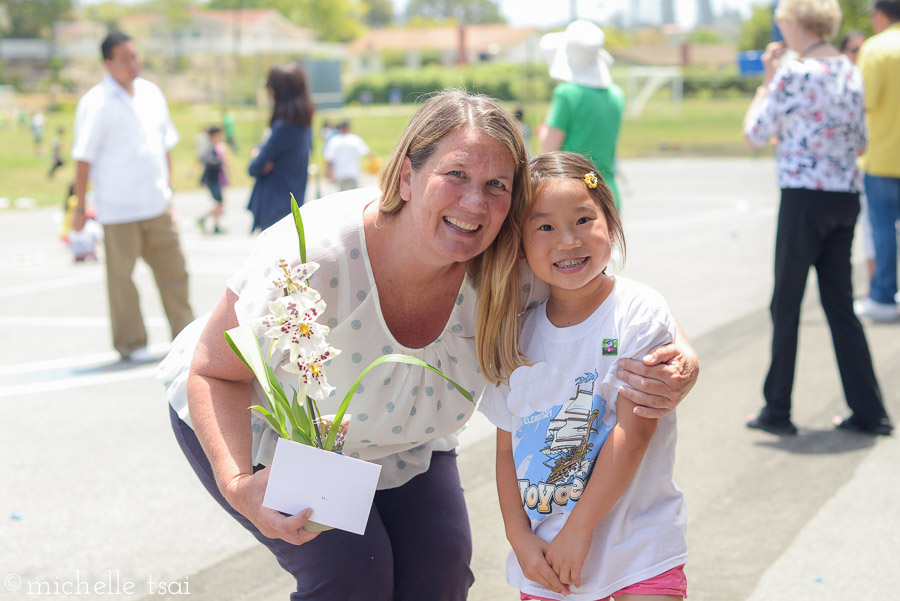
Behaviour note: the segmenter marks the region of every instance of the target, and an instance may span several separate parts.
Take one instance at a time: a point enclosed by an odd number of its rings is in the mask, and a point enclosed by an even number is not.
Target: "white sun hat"
[[[614,62],[612,57],[604,48],[605,37],[603,32],[597,25],[585,20],[576,20],[569,24],[565,31],[546,34],[541,38],[540,49],[545,59],[550,65],[549,74],[554,79],[578,84],[594,88],[608,88],[612,81],[609,67]]]

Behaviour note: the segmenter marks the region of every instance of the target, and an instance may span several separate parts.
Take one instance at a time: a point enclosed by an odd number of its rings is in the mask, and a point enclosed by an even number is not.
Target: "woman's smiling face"
[[[410,245],[424,262],[440,264],[468,261],[481,253],[493,242],[506,218],[510,207],[515,169],[513,159],[504,145],[488,135],[473,128],[463,127],[448,134],[440,143],[429,159],[418,169],[414,169],[408,157],[404,159],[400,177],[400,197],[408,204],[401,212],[401,219],[412,221],[418,244],[410,239]]]

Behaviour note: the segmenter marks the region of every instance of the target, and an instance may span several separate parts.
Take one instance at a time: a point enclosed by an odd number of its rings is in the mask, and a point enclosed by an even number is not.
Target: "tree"
[[[323,40],[341,42],[351,40],[361,32],[359,4],[358,0],[211,0],[208,6],[212,9],[276,9],[295,25],[315,30]]]
[[[843,17],[839,35],[856,30],[864,32],[867,36],[872,34],[870,15],[870,0],[839,0],[842,9]]]
[[[83,6],[81,10],[88,20],[105,24],[109,30],[119,29],[119,23],[123,17],[129,14],[129,8],[125,5],[120,4],[111,0],[99,3]]]
[[[71,10],[72,6],[71,0],[0,0],[0,12],[5,12],[7,17],[7,26],[4,33],[7,37],[30,38],[50,36],[52,24]]]
[[[174,52],[170,65],[171,72],[179,72],[183,66],[183,37],[185,28],[191,23],[191,18],[190,9],[192,6],[192,0],[159,0],[159,7],[161,8],[168,30],[171,34],[173,42]]]
[[[739,45],[740,50],[763,50],[772,39],[772,4],[761,4],[753,7],[752,15],[743,25]],[[870,0],[839,0],[843,17],[838,36],[853,30],[859,30],[868,36],[872,33],[869,15]]]
[[[381,28],[386,27],[392,24],[394,17],[392,0],[362,0],[361,5],[362,20],[367,26],[375,28]]]
[[[700,45],[707,44],[719,44],[725,41],[724,40],[723,36],[716,31],[709,27],[700,27],[688,33],[687,40],[692,43]]]
[[[499,8],[494,0],[410,0],[407,6],[406,13],[407,18],[421,17],[438,21],[443,20],[450,20],[470,24],[493,24],[506,22],[500,13]]]
[[[191,22],[190,8],[193,6],[192,0],[161,0],[160,5],[164,17],[169,28],[174,31],[180,30],[186,26]]]
[[[743,23],[739,44],[739,49],[743,51],[750,50],[761,50],[765,48],[768,43],[772,41],[772,5],[768,4],[761,4],[753,6],[751,17]]]
[[[357,3],[352,0],[287,0],[285,3],[291,6],[295,6],[297,11],[294,22],[316,30],[323,40],[342,42],[350,41],[359,35],[362,31]]]

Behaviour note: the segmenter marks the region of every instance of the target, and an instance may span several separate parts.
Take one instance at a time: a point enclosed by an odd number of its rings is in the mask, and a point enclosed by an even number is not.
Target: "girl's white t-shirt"
[[[507,385],[486,387],[479,409],[499,428],[511,432],[520,496],[534,533],[550,542],[561,529],[587,483],[601,446],[616,422],[617,389],[624,383],[615,376],[618,358],[640,358],[651,348],[675,340],[675,323],[663,298],[654,290],[617,275],[612,293],[588,319],[574,326],[558,328],[546,317],[546,301],[525,316],[521,341],[527,359],[536,363],[515,369]],[[686,562],[686,511],[682,493],[672,480],[676,437],[676,416],[672,413],[659,420],[657,430],[630,485],[594,530],[591,547],[582,571],[582,587],[572,587],[570,596],[562,597],[525,577],[513,551],[507,559],[507,581],[522,591],[535,596],[572,601],[596,601],[630,585],[651,578]]]
[[[474,339],[475,291],[468,277],[462,284],[452,312],[440,337],[422,349],[407,348],[396,341],[384,321],[365,243],[362,212],[368,203],[377,201],[380,193],[372,188],[339,193],[305,204],[301,209],[306,236],[307,260],[321,265],[309,284],[321,293],[327,308],[318,321],[329,326],[328,343],[343,351],[324,369],[329,383],[336,388],[335,395],[318,405],[323,414],[334,414],[347,390],[369,362],[385,354],[400,353],[414,356],[434,366],[469,391],[476,400],[484,385],[477,363]],[[459,444],[455,434],[473,414],[476,407],[457,392],[446,380],[426,369],[401,363],[388,363],[377,366],[364,377],[347,412],[353,416],[343,446],[343,454],[383,465],[378,489],[398,487],[429,468],[432,451],[449,451]],[[276,292],[271,283],[279,275],[278,260],[299,261],[299,244],[293,220],[289,215],[261,234],[244,266],[226,283],[239,297],[234,310],[241,325],[261,316]],[[194,321],[178,336],[160,369],[160,378],[166,383],[169,402],[183,420],[190,424],[187,403],[187,377],[194,348],[209,316]],[[278,435],[264,419],[253,411],[251,425],[253,432],[252,460],[255,464],[270,465]],[[274,371],[287,392],[298,377],[279,368]],[[248,399],[248,404],[265,404],[260,388],[256,388],[258,399]]]

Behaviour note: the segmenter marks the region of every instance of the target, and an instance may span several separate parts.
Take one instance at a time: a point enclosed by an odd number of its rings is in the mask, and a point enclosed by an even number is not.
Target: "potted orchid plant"
[[[379,365],[390,362],[411,364],[430,370],[444,378],[469,401],[475,403],[471,394],[435,367],[417,358],[401,354],[384,354],[365,367],[347,391],[335,415],[322,415],[317,406],[335,390],[326,380],[325,365],[342,351],[328,344],[329,328],[316,320],[324,313],[325,303],[318,291],[309,286],[309,278],[319,268],[315,262],[307,262],[305,235],[299,208],[292,195],[292,212],[298,236],[301,263],[292,268],[284,258],[278,261],[278,276],[272,284],[283,293],[269,303],[267,313],[258,319],[225,332],[227,342],[239,358],[254,374],[269,406],[255,405],[251,407],[265,418],[279,436],[263,506],[291,513],[299,509],[294,502],[272,507],[267,502],[270,496],[284,498],[284,487],[297,487],[296,483],[279,481],[279,474],[284,474],[284,479],[296,478],[299,470],[280,466],[299,454],[307,461],[310,448],[327,455],[313,460],[335,465],[335,454],[340,454],[351,416],[347,411],[354,394],[367,373]],[[354,484],[367,483],[366,492],[353,491],[353,497],[369,500],[356,512],[367,518],[381,466],[342,456],[352,471]],[[271,367],[272,363],[297,376],[296,386],[289,396]],[[326,500],[327,495],[309,491],[316,483],[314,478],[302,484],[307,499]],[[361,533],[366,525],[357,519],[353,526],[341,527],[339,518],[334,526]],[[332,526],[309,521],[305,527],[311,531],[328,529]],[[266,353],[260,344],[260,336],[268,346]],[[313,507],[317,515],[320,509]],[[347,491],[338,494],[352,494]]]

